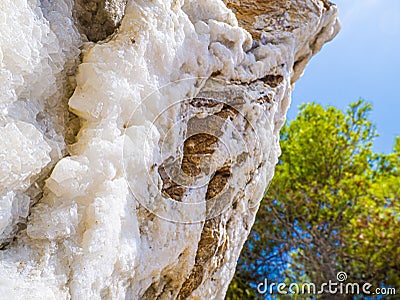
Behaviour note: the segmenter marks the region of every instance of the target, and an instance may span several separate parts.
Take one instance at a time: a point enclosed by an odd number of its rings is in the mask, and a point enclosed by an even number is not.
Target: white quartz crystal
[[[0,252],[0,295],[8,295],[9,299],[223,299],[241,249],[252,225],[258,205],[271,178],[280,153],[279,134],[289,104],[292,85],[302,72],[306,61],[338,31],[335,6],[326,9],[320,0],[291,0],[303,3],[311,12],[302,26],[287,32],[278,30],[266,33],[261,43],[256,43],[249,32],[240,26],[235,14],[220,0],[128,1],[120,28],[106,40],[84,45],[83,60],[76,73],[76,87],[69,101],[69,110],[80,118],[80,130],[66,157],[63,137],[68,127],[65,123],[67,111],[63,100],[74,85],[75,67],[82,41],[72,18],[73,0],[46,1],[24,0],[12,1],[0,0],[0,174],[0,239],[16,238]],[[185,137],[190,131],[218,136],[212,155],[202,156],[202,173],[195,180],[181,173],[173,178],[184,190],[178,202],[161,192],[167,180],[162,175],[162,167],[175,158],[179,165],[191,146],[185,144]],[[221,196],[213,200],[214,209],[211,214],[205,200],[219,183],[214,178],[226,167],[230,172]],[[218,105],[191,105],[192,97],[219,101]],[[30,212],[26,229],[16,227]],[[277,84],[267,83],[271,74],[279,79]],[[41,183],[53,165],[55,165],[42,188]],[[207,125],[203,128],[210,116],[219,116]],[[194,147],[205,146],[197,140]]]
[[[61,158],[65,145],[63,140],[66,111],[66,102],[65,97],[71,88],[67,77],[74,71],[81,41],[80,35],[73,26],[72,15],[73,2],[68,0],[58,2],[27,0],[10,1],[0,0],[0,7],[0,161],[0,199],[5,204],[1,206],[0,244],[7,241],[15,234],[16,224],[24,221],[28,214],[25,208],[29,203],[29,197],[34,198],[34,186],[27,191],[35,182],[40,183],[47,174],[54,162]],[[18,209],[21,204],[24,209]],[[24,210],[24,215],[19,214]]]

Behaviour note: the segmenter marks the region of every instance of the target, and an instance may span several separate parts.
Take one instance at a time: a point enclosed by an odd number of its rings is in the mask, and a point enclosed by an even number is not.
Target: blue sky
[[[342,29],[338,36],[331,42],[323,47],[322,51],[312,59],[303,76],[296,84],[289,113],[289,119],[293,119],[298,111],[298,107],[301,103],[314,101],[323,104],[330,104],[342,109],[346,108],[348,104],[362,97],[373,104],[372,120],[376,125],[380,135],[375,142],[373,150],[386,153],[391,151],[395,136],[400,134],[400,0],[332,0],[337,4],[342,25]]]

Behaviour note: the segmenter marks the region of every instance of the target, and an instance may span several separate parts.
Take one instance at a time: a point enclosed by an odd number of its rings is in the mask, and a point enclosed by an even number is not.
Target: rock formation
[[[26,0],[10,1],[0,0],[0,230],[0,294],[13,299],[223,299],[234,272],[238,256],[254,221],[259,202],[271,178],[280,153],[279,131],[284,122],[294,82],[300,77],[309,59],[339,31],[336,6],[325,0],[270,0],[266,1],[232,0],[125,1],[121,0]]]

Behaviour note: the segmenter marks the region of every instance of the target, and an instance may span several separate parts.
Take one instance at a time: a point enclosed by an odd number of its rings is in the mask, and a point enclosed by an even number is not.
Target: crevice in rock
[[[181,162],[177,160],[170,162],[166,161],[158,168],[158,172],[161,178],[163,183],[161,192],[164,197],[173,199],[180,202],[187,190],[187,188],[175,182],[172,178],[175,177],[169,172],[180,162],[180,169],[187,177],[196,177],[202,173],[202,168],[207,161],[207,157],[212,155],[218,145],[218,140],[222,133],[221,128],[228,118],[234,118],[239,112],[234,108],[224,104],[219,111],[204,118],[200,118],[196,116],[189,119],[187,127],[187,137],[184,142],[183,149],[183,156]],[[200,108],[212,108],[222,103],[214,99],[210,98],[200,98],[193,98],[190,103],[193,107]],[[227,170],[220,169],[213,175],[215,180],[219,180],[229,173]]]
[[[208,188],[206,194],[206,201],[207,201],[214,198],[218,196],[221,191],[223,190],[227,183],[229,178],[231,175],[230,167],[228,166],[224,166],[216,171],[209,183]]]
[[[207,273],[212,274],[219,265],[223,257],[220,257],[227,249],[227,238],[226,234],[220,232],[225,230],[224,226],[221,230],[221,218],[219,216],[212,219],[206,220],[199,241],[195,259],[195,264],[189,276],[182,286],[179,292],[177,299],[187,299],[193,291],[199,287],[203,280],[205,273],[204,267],[208,264],[213,257],[219,257],[217,262],[213,266],[212,268],[207,267]],[[218,196],[219,194],[225,187],[231,174],[230,167],[228,166],[224,166],[215,172],[208,185],[205,200],[209,201]],[[210,210],[208,203],[207,204],[207,210]],[[220,241],[221,237],[224,241]]]
[[[70,146],[77,142],[77,136],[81,128],[81,122],[80,118],[73,113],[69,112],[66,123],[65,130],[65,141],[67,146]]]
[[[199,133],[192,136],[185,140],[184,145],[184,154],[181,167],[182,171],[187,175],[191,177],[198,176],[201,172],[201,166],[202,160],[205,155],[211,155],[215,150],[215,146],[218,140],[218,137],[205,133]]]
[[[320,0],[323,2],[324,6],[324,8],[328,9],[326,10],[330,9],[331,6],[334,5],[333,3],[327,0]]]
[[[75,0],[74,7],[74,16],[77,21],[79,31],[87,36],[89,41],[96,42],[104,39],[115,31],[119,26],[122,19],[127,2],[127,0]]]
[[[186,188],[178,184],[171,179],[165,168],[164,164],[158,168],[158,172],[163,182],[162,190],[161,192],[164,197],[173,199],[177,201],[181,201],[186,191]]]
[[[205,221],[205,222],[198,245],[198,247],[195,258],[195,264],[189,276],[183,284],[178,294],[177,299],[180,300],[187,299],[202,283],[205,275],[211,276],[215,272],[222,262],[224,254],[228,246],[228,238],[226,234],[226,225],[221,224],[221,216]],[[210,264],[210,262],[213,258],[217,258],[214,264]]]
[[[198,244],[198,248],[196,254],[195,260],[195,264],[189,276],[183,284],[178,294],[177,299],[180,300],[186,299],[190,296],[193,291],[199,287],[203,280],[204,274],[204,267],[209,261],[213,256],[217,248],[218,242],[218,236],[215,231],[218,227],[219,223],[219,218],[214,218],[216,219],[207,220],[204,225],[200,240]]]

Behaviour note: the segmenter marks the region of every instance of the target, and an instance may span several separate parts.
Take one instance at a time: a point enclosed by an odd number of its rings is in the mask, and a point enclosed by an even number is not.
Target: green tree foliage
[[[345,113],[334,107],[324,107],[313,103],[302,106],[297,118],[284,127],[281,134],[282,155],[272,183],[261,204],[253,229],[240,257],[236,273],[228,292],[227,299],[233,299],[237,291],[242,291],[240,299],[254,299],[258,296],[245,291],[255,290],[256,284],[266,278],[275,282],[299,283],[309,281],[319,284],[336,279],[336,274],[340,271],[345,271],[352,282],[363,281],[369,282],[376,287],[385,286],[399,287],[400,277],[400,137],[396,140],[394,151],[389,155],[377,154],[372,151],[372,143],[376,135],[375,128],[367,118],[372,106],[360,100],[349,106]]]

